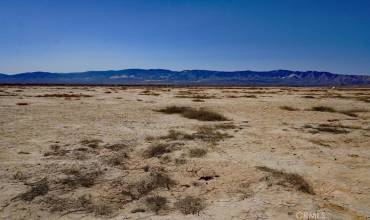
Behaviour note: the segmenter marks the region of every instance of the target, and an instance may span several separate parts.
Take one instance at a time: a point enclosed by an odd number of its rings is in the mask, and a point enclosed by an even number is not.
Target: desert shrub
[[[196,119],[202,121],[227,121],[228,119],[224,116],[219,113],[208,110],[202,108],[197,110],[195,109],[190,109],[186,111],[183,113],[182,114],[185,118],[194,119]]]
[[[77,212],[75,211],[90,213],[94,213],[95,216],[100,217],[112,217],[115,212],[117,211],[117,207],[112,205],[101,202],[93,202],[91,195],[87,195],[83,195],[77,198],[65,198],[57,197],[53,196],[53,197],[50,196],[44,199],[43,203],[48,206],[49,210],[52,212],[61,212],[65,214],[72,212]]]
[[[159,196],[155,195],[157,196],[152,196],[147,198],[146,201],[146,205],[148,209],[156,213],[157,213],[161,210],[165,209],[168,202],[167,198],[160,196]]]
[[[98,148],[100,144],[101,143],[104,141],[97,139],[85,139],[81,141],[81,144],[88,147],[93,148]]]
[[[126,149],[129,147],[126,143],[118,143],[114,144],[106,145],[103,147],[109,149],[113,151],[118,151]]]
[[[194,149],[190,149],[189,152],[189,156],[191,157],[195,157],[199,158],[205,156],[207,154],[207,150],[199,148],[192,148]]]
[[[120,166],[124,167],[124,162],[127,160],[128,156],[127,152],[121,150],[121,151],[116,152],[110,155],[105,157],[104,161],[109,165],[114,167],[116,166]]]
[[[169,153],[172,151],[171,146],[173,145],[166,143],[155,143],[151,145],[150,145],[148,149],[144,152],[144,157],[148,158],[157,157],[158,157],[164,154]]]
[[[334,108],[326,106],[315,106],[310,109],[313,111],[328,112],[336,112],[336,110]]]
[[[170,106],[166,107],[157,111],[168,114],[181,114],[189,109],[190,107],[174,106]]]
[[[259,166],[261,167],[256,167],[260,170],[271,174],[273,178],[277,179],[276,183],[275,184],[290,188],[292,188],[298,191],[314,195],[315,194],[312,187],[310,185],[303,177],[298,174],[292,173],[288,173],[284,171],[278,170],[263,166]]]
[[[280,106],[280,109],[290,111],[297,111],[300,109],[296,108],[289,106]]]
[[[226,138],[231,138],[232,136],[226,133],[222,133],[217,130],[217,127],[211,126],[202,126],[200,127],[199,127],[197,132],[192,134],[193,138],[194,139],[198,139],[209,142],[215,143],[219,141],[223,140]]]
[[[30,184],[31,188],[31,189],[26,192],[21,194],[20,197],[22,200],[27,201],[32,201],[35,197],[40,196],[46,195],[48,192],[49,191],[49,187],[48,182],[46,178],[43,179],[37,182]]]
[[[177,183],[169,177],[166,173],[157,171],[151,171],[149,176],[138,181],[138,182],[131,184],[121,192],[123,195],[127,195],[131,197],[132,200],[136,200],[141,198],[157,188],[164,188],[171,189],[169,188]]]
[[[16,103],[16,105],[25,106],[25,105],[29,105],[29,103],[25,102],[20,102]]]
[[[74,167],[63,170],[63,173],[67,175],[67,177],[61,180],[61,183],[70,187],[78,187],[76,186],[90,187],[94,185],[96,180],[102,173],[102,172],[99,168],[95,168],[91,170],[86,169],[88,168],[78,167]]]
[[[315,134],[320,132],[324,132],[336,134],[344,134],[349,133],[349,131],[345,129],[349,128],[353,128],[351,127],[349,127],[338,124],[337,125],[327,124],[318,124],[317,126],[309,125],[305,125],[304,128],[310,129],[312,134],[313,133]]]
[[[228,119],[224,116],[220,114],[219,113],[204,109],[205,108],[195,109],[190,107],[174,106],[168,106],[168,107],[158,110],[160,112],[168,114],[180,114],[184,117],[190,119],[196,119],[202,121],[227,121]]]
[[[175,207],[179,210],[184,214],[186,215],[191,214],[198,214],[199,216],[199,212],[205,208],[205,203],[201,198],[191,197],[193,196],[188,196],[184,198],[179,200],[175,203]]]
[[[66,94],[50,94],[38,95],[35,97],[50,97],[65,98],[75,98],[88,97],[92,97],[91,95],[81,94],[82,93],[78,94],[68,94],[64,93]]]
[[[192,99],[193,102],[206,102],[202,99],[196,98],[198,99]]]

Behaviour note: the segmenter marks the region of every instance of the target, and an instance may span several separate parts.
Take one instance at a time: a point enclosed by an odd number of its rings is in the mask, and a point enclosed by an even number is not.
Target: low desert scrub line
[[[312,111],[326,112],[337,113],[339,113],[344,114],[352,117],[356,117],[359,116],[355,113],[369,112],[368,111],[367,109],[356,109],[342,110],[338,110],[332,107],[326,106],[315,106],[310,109]]]
[[[288,106],[280,106],[280,109],[290,111],[298,111],[299,109],[294,107]]]
[[[270,173],[271,177],[267,177],[264,179],[272,184],[280,185],[288,188],[292,188],[298,191],[313,195],[315,194],[313,189],[310,185],[303,177],[298,174],[285,172],[285,171],[278,170],[271,168],[263,166],[258,166],[257,169],[258,169],[265,172]]]
[[[158,110],[158,112],[161,112],[167,114],[179,114],[186,118],[191,119],[196,119],[200,121],[225,121],[229,120],[226,117],[219,113],[202,108],[198,109],[192,108],[193,107],[175,106],[169,106]]]

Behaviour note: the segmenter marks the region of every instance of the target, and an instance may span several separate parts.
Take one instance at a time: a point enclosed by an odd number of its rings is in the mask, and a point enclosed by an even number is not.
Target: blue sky
[[[241,1],[193,0],[150,1],[94,0],[0,0],[0,73],[14,73],[30,71],[45,71],[62,72],[135,68],[164,68],[176,70],[191,69],[234,70],[266,70],[279,69],[328,71],[337,73],[370,74],[370,0],[247,0]]]

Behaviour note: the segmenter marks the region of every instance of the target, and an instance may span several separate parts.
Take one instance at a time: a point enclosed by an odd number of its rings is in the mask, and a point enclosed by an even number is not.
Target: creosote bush
[[[290,111],[297,111],[300,109],[296,108],[289,106],[280,106],[280,109]]]
[[[31,188],[31,189],[24,193],[20,194],[20,198],[25,201],[32,201],[35,197],[40,196],[46,195],[48,192],[49,191],[49,187],[48,182],[46,178],[43,179],[37,182],[30,184]]]
[[[165,209],[168,202],[167,198],[160,196],[156,196],[158,195],[154,196],[153,196],[146,198],[146,205],[148,209],[156,213],[157,213],[161,210]]]
[[[219,113],[202,108],[198,109],[195,109],[191,107],[175,106],[168,106],[168,107],[158,110],[160,112],[168,114],[180,114],[184,117],[190,119],[196,119],[200,121],[227,121],[228,119],[224,116]]]
[[[190,149],[189,152],[189,156],[191,157],[195,157],[199,158],[205,156],[207,154],[207,150],[199,148],[192,148],[194,149]]]
[[[200,211],[204,209],[205,207],[205,202],[200,198],[189,196],[179,200],[175,203],[175,207],[179,210],[184,214],[186,215],[191,214],[198,214],[199,216]]]
[[[144,157],[148,158],[157,157],[158,157],[164,154],[169,153],[173,150],[171,149],[172,145],[168,143],[154,143],[149,146],[149,147],[144,153]]]
[[[278,185],[280,185],[289,188],[289,187],[302,192],[313,195],[315,194],[312,187],[309,184],[303,177],[298,174],[292,173],[288,173],[284,171],[278,170],[263,166],[259,166],[258,169],[262,171],[270,173],[273,178],[278,181],[275,181],[270,178],[266,178],[267,181],[270,181]]]

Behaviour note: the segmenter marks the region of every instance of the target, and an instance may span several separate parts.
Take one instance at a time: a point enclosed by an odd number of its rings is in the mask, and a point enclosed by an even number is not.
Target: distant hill
[[[349,75],[335,74],[327,72],[309,71],[302,72],[302,71],[279,70],[267,71],[234,71],[230,72],[224,71],[194,70],[174,71],[163,69],[124,69],[126,70],[93,71],[70,73],[31,72],[11,75],[0,74],[0,84],[98,84],[105,85],[109,84],[116,85],[122,84],[127,85],[135,85],[139,84],[158,85],[164,84],[169,85],[247,85],[270,86],[370,86],[370,76],[360,75]]]

